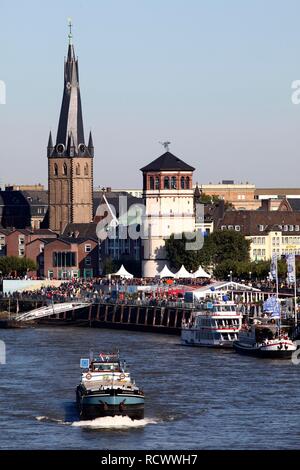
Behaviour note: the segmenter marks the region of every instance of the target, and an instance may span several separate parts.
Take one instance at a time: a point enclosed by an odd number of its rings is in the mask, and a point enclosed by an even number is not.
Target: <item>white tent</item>
[[[123,278],[132,279],[134,276],[128,272],[125,268],[123,264],[122,265],[119,270],[115,273],[111,274],[114,276],[119,276]]]
[[[200,265],[197,270],[193,273],[193,278],[209,278],[211,277],[208,273],[207,274],[204,270]]]
[[[177,279],[184,278],[192,278],[193,276],[193,274],[189,273],[184,266],[185,265],[182,265],[178,272],[175,274],[175,278]]]
[[[159,277],[162,278],[168,277],[173,278],[175,277],[174,273],[171,272],[167,266],[166,264],[160,273],[159,272]]]

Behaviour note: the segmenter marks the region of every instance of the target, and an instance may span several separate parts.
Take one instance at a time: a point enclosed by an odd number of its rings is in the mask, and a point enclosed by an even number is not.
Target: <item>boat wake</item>
[[[144,427],[150,424],[158,424],[159,420],[148,418],[137,420],[133,420],[127,416],[101,417],[97,418],[93,420],[86,420],[70,422],[59,419],[52,418],[45,416],[37,416],[35,419],[42,422],[48,422],[60,424],[69,425],[73,427],[78,427],[92,429],[116,429],[137,428]]]
[[[45,416],[37,416],[35,419],[38,421],[46,422],[50,422],[60,424],[72,424],[72,423],[64,421],[64,420],[52,418]]]
[[[115,429],[136,428],[143,427],[149,424],[157,424],[159,420],[151,419],[147,418],[138,420],[133,420],[127,416],[116,416],[112,417],[100,417],[93,420],[85,420],[71,423],[75,427],[80,427],[94,429]]]

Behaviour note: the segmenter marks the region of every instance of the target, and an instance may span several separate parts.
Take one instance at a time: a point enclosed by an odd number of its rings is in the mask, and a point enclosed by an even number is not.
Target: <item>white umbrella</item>
[[[193,273],[193,278],[209,278],[211,277],[208,273],[207,274],[204,270],[200,265],[197,270]]]
[[[118,276],[129,279],[132,279],[134,276],[128,272],[125,268],[123,264],[122,265],[118,271],[115,273],[111,275],[116,276]]]
[[[173,278],[174,278],[175,274],[171,272],[167,266],[166,264],[160,273],[159,272],[159,277],[162,278],[168,277]]]
[[[182,278],[192,278],[193,276],[192,274],[188,272],[184,266],[185,265],[182,265],[178,272],[175,274],[175,278],[179,279]]]

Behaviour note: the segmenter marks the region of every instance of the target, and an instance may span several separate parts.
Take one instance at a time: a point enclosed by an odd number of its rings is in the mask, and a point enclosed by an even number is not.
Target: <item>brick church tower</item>
[[[85,142],[79,82],[78,63],[72,42],[72,34],[70,25],[68,52],[64,67],[64,89],[57,134],[55,146],[53,145],[52,136],[50,132],[47,150],[48,164],[48,188],[49,210],[49,228],[61,233],[68,223],[88,223],[92,221],[93,213],[93,165],[94,149],[91,132],[89,136],[88,146]]]

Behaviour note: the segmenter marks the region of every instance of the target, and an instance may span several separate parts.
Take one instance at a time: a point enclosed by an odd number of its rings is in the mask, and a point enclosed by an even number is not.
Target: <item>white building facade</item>
[[[192,182],[194,168],[167,151],[167,152],[140,170],[143,172],[143,195],[145,207],[145,213],[143,220],[142,261],[142,273],[143,277],[155,277],[168,262],[166,257],[165,240],[173,234],[180,236],[183,232],[190,233],[195,231],[195,220],[194,199],[193,180]]]

